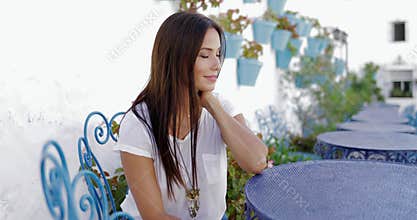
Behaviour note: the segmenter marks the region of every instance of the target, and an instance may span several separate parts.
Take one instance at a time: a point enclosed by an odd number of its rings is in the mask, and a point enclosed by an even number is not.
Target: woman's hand
[[[203,108],[206,108],[212,114],[211,109],[213,109],[213,106],[220,105],[220,103],[217,98],[213,95],[211,91],[201,91],[197,94],[199,94],[200,100],[200,104],[201,104]]]

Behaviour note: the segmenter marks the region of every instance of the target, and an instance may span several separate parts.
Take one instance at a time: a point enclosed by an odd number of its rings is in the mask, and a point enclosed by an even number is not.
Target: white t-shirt
[[[227,161],[226,146],[221,136],[220,130],[215,120],[209,112],[203,108],[200,119],[196,155],[197,173],[200,192],[200,207],[197,215],[197,219],[206,220],[221,219],[226,209],[226,204],[225,200],[227,185]],[[176,201],[168,199],[165,173],[160,158],[155,155],[155,151],[152,146],[151,138],[148,133],[144,124],[136,116],[132,111],[129,111],[121,123],[119,131],[119,140],[112,150],[124,151],[129,153],[154,159],[154,168],[161,192],[163,204],[166,212],[181,219],[191,219],[189,215],[187,202],[184,189],[173,184],[173,191],[175,195]],[[190,175],[192,175],[191,166],[191,137],[189,133],[183,140],[177,139],[178,146],[181,151],[186,166]],[[136,220],[141,218],[132,195],[130,191],[121,205],[122,210],[134,216]],[[231,103],[220,96],[214,93],[227,113],[232,116],[235,116],[241,112],[236,112]],[[149,121],[149,115],[145,103],[140,103],[137,107],[139,114],[142,114],[138,107],[143,105],[146,120]],[[186,182],[187,186],[191,186],[184,170],[181,170],[183,178]],[[170,135],[170,142],[172,147],[172,138]]]

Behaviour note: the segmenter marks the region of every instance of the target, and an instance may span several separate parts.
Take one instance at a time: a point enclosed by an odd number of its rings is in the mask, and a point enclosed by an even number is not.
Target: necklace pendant
[[[188,209],[190,216],[190,217],[195,218],[199,209],[199,189],[190,189],[186,191],[186,197],[188,201]]]

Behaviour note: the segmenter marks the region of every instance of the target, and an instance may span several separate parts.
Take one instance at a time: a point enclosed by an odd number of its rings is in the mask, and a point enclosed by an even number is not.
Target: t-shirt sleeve
[[[218,99],[220,102],[223,108],[229,115],[233,117],[237,115],[242,113],[236,106],[232,104],[232,102],[227,99],[223,96],[217,93],[213,93]]]
[[[114,151],[122,151],[130,153],[136,155],[154,159],[154,155],[152,147],[152,142],[146,127],[144,123],[140,121],[132,111],[128,111],[125,116],[120,125],[119,132],[118,140],[116,144],[113,148]]]

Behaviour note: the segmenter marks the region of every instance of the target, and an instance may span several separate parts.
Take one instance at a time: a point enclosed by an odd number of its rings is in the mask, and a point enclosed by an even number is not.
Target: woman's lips
[[[212,82],[216,82],[217,78],[217,76],[213,76],[215,75],[211,76],[204,76],[205,78]]]

